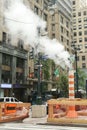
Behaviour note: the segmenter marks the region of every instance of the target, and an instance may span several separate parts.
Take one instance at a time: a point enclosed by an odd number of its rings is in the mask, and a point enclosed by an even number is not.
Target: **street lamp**
[[[38,81],[37,94],[38,94],[37,97],[37,104],[42,104],[41,90],[41,66],[42,68],[41,61],[41,53],[38,53]],[[48,9],[51,15],[55,14],[54,13],[54,11],[55,7],[51,7],[53,8],[49,7],[53,5],[54,4],[56,4],[54,3],[56,2],[52,3],[52,0],[50,0],[50,4],[49,6],[48,4]],[[41,28],[39,27],[37,28],[38,34],[38,38],[40,38],[41,34]],[[44,11],[44,8],[41,10]],[[43,13],[43,12],[42,11],[42,13]],[[55,1],[55,0],[54,0],[54,1]]]
[[[77,71],[75,72],[75,85],[76,85],[76,92],[77,92],[77,94],[78,94],[79,86],[78,86],[78,65],[77,66],[78,56],[77,56],[77,52],[80,50],[80,47],[75,45],[72,45],[73,48],[74,48],[74,54],[75,54],[75,70]],[[78,96],[78,95],[77,96]]]
[[[78,94],[78,88],[79,90],[78,85],[78,72],[77,59],[77,48],[75,48],[75,65],[76,69],[75,67],[76,71],[75,75],[76,73],[75,77],[76,75],[76,89]]]

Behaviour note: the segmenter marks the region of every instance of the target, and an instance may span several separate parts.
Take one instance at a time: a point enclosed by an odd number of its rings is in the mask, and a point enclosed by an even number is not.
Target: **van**
[[[17,99],[13,97],[0,97],[0,102],[14,102],[17,103],[15,102],[23,103]]]

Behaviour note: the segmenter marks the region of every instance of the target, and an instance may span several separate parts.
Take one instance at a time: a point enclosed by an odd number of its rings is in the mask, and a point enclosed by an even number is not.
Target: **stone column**
[[[28,69],[28,62],[29,61],[25,60],[24,65],[24,84],[26,84],[26,81],[29,70]]]
[[[16,82],[16,57],[13,56],[12,61],[12,84],[15,84]]]

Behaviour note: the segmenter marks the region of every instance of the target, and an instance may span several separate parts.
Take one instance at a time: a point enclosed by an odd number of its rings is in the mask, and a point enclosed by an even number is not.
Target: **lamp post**
[[[77,59],[78,61],[77,51],[81,50],[80,49],[80,47],[78,46],[72,45],[73,49],[74,47],[75,60],[75,71],[76,69],[75,76],[75,82],[76,86],[77,98],[78,96],[78,92],[79,88],[78,83],[78,70]]]
[[[42,68],[41,61],[41,55],[42,54],[38,53],[38,81],[37,92],[38,96],[37,94],[37,101],[36,99],[37,104],[40,104],[38,105],[42,104],[41,90],[41,66]],[[49,8],[50,6],[49,11],[52,16],[54,13],[54,9],[55,7],[50,8],[52,7],[51,6],[55,4],[55,0],[54,1],[53,3],[52,0],[49,0],[50,5],[48,5]],[[38,34],[38,38],[40,38],[41,34],[41,28],[39,27],[37,28]],[[42,12],[43,14],[44,8],[43,6]],[[43,20],[43,16],[42,14],[42,18]]]
[[[77,59],[77,48],[75,48],[75,65],[76,69],[75,67],[76,71],[75,75],[76,73],[75,77],[76,75],[76,90],[78,94],[78,88],[79,90],[78,85],[78,72]]]

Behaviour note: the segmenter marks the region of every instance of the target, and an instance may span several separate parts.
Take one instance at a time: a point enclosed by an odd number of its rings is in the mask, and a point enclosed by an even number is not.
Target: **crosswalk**
[[[18,123],[5,123],[0,125],[0,130],[52,130],[50,129],[57,130],[80,130],[78,129],[83,130],[87,130],[87,128],[81,127],[74,127],[62,126],[48,125],[36,125],[32,124],[34,125],[30,124]]]

